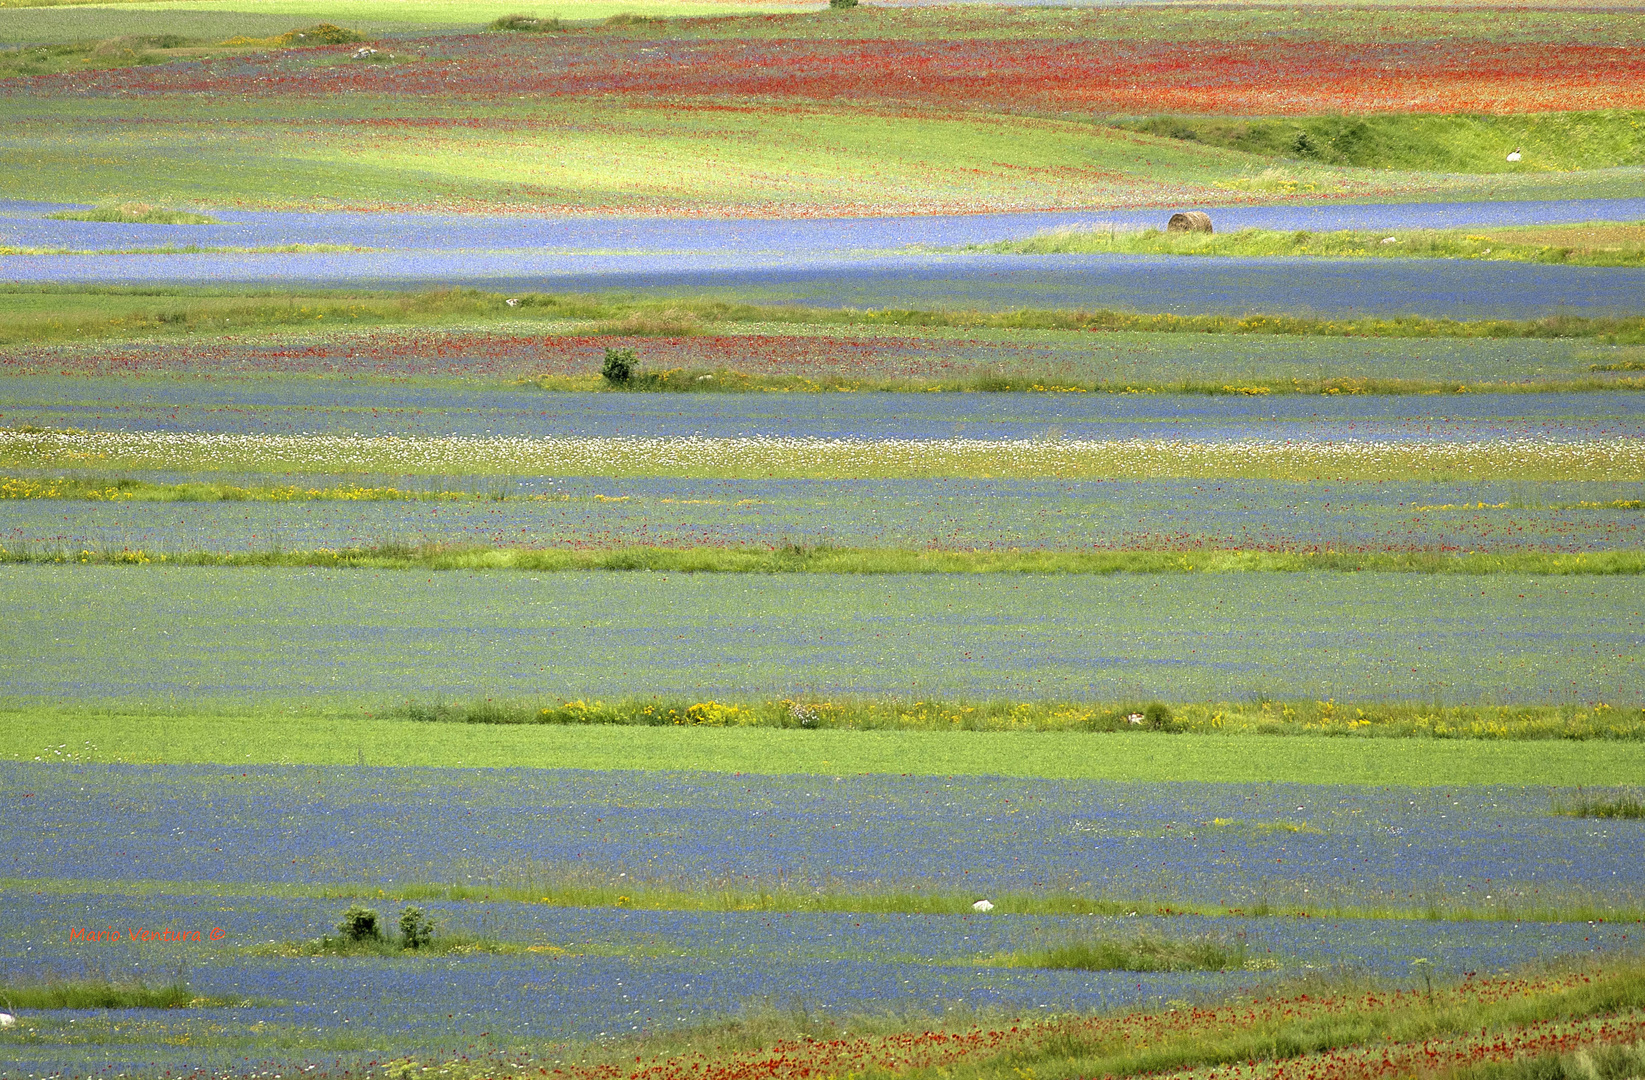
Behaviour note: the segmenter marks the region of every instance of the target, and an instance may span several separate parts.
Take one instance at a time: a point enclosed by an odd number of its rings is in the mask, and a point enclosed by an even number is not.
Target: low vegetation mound
[[[512,14],[496,18],[488,25],[488,29],[494,31],[537,33],[555,31],[565,28],[560,19],[552,17],[546,18],[525,14]]]
[[[145,224],[218,224],[218,218],[191,211],[160,207],[140,202],[128,202],[79,210],[64,210],[47,215],[49,219],[94,222]]]

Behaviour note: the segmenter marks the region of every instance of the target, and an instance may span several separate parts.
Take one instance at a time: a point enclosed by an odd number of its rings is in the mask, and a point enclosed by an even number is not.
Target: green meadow
[[[1134,733],[848,730],[432,723],[332,711],[276,710],[188,712],[186,706],[174,714],[49,708],[8,710],[0,742],[0,759],[183,764],[393,765],[402,767],[535,768],[614,770],[679,770],[731,773],[845,775],[864,773],[1237,783],[1322,783],[1429,786],[1438,776],[1455,785],[1496,784],[1566,787],[1636,784],[1645,776],[1645,744],[1634,742],[1315,738],[1252,734],[1231,736]]]

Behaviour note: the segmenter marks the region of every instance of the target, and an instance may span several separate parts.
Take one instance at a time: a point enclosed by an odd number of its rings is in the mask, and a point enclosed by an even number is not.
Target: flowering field
[[[1638,589],[1636,577],[1541,578],[1509,573],[1463,578],[1394,574],[1225,575],[1210,585],[1191,577],[1058,575],[844,576],[821,583],[812,575],[610,573],[420,575],[403,572],[66,566],[0,566],[0,589],[10,613],[0,670],[13,700],[190,704],[317,701],[378,703],[400,700],[410,686],[419,698],[642,696],[683,693],[729,698],[815,693],[828,696],[1210,701],[1261,696],[1352,700],[1601,701],[1630,707],[1640,699]],[[1304,667],[1284,662],[1305,649],[1313,659]]]
[[[1634,193],[1635,174],[1572,176],[1566,170],[1639,166],[1640,26],[1632,12],[1546,14],[1493,23],[1471,12],[1363,12],[1277,24],[1261,15],[1172,6],[1145,23],[1126,13],[1013,14],[979,6],[966,12],[805,12],[776,17],[579,26],[554,33],[386,33],[363,62],[352,45],[267,49],[5,79],[0,98],[9,136],[0,146],[0,173],[13,196],[95,201],[120,188],[215,204],[581,212],[812,214],[918,213],[1227,201],[1227,195],[1383,195],[1503,190],[1457,174],[1500,173],[1518,194]],[[1271,156],[1089,124],[1085,118],[1163,114],[1304,115],[1368,113],[1474,117],[1440,138],[1463,149],[1464,169],[1444,149],[1354,169],[1271,169]],[[1528,145],[1525,169],[1509,168],[1497,143]],[[1526,115],[1613,111],[1578,125]],[[865,138],[864,116],[889,137]],[[994,151],[1008,137],[1011,161]]]
[[[415,487],[333,487],[321,480],[294,498],[273,487],[269,500],[166,500],[163,513],[147,499],[57,499],[48,481],[0,481],[0,498],[8,498],[0,550],[127,551],[163,554],[364,548],[388,542],[507,548],[610,548],[623,546],[777,548],[787,545],[946,551],[1087,550],[1102,551],[1571,552],[1636,551],[1645,545],[1645,521],[1636,484],[1606,482],[1552,483],[1522,481],[1421,483],[1254,481],[810,480],[568,479],[521,477],[491,491],[486,481],[423,497]]]
[[[1645,453],[1638,438],[1627,436],[1543,442],[1527,437],[1465,441],[1442,439],[1277,440],[1273,439],[1203,440],[1147,438],[1091,440],[887,439],[825,439],[812,437],[534,438],[514,436],[429,438],[385,436],[264,435],[155,432],[46,434],[0,433],[0,465],[15,468],[69,468],[371,473],[409,475],[541,475],[836,479],[856,477],[1122,479],[1154,477],[1314,480],[1393,480],[1411,477],[1636,482],[1645,478]]]
[[[0,979],[48,966],[65,977],[117,970],[156,973],[186,965],[192,990],[227,1007],[40,1017],[26,1033],[1,1033],[19,1075],[107,1068],[138,1072],[314,1067],[341,1073],[395,1058],[503,1055],[546,1065],[569,1057],[566,1039],[596,1040],[784,1008],[846,1019],[889,1009],[1025,1017],[1207,1001],[1238,991],[1268,992],[1310,972],[1341,971],[1408,984],[1416,956],[1442,983],[1555,955],[1605,954],[1637,940],[1638,923],[1509,919],[1510,912],[1576,902],[1593,911],[1639,904],[1638,884],[1627,872],[1638,826],[1552,817],[1544,794],[1504,788],[1425,790],[1317,786],[1171,785],[873,777],[815,778],[469,770],[323,769],[0,765],[31,836],[5,854]],[[1249,959],[1235,972],[1093,972],[999,967],[999,959],[1076,933],[1239,939]],[[398,959],[306,958],[282,950],[325,933],[350,897],[390,910],[413,897],[443,929],[489,943],[474,952]],[[1063,895],[1072,909],[1106,900],[1119,915],[1010,915],[1012,896]],[[1365,917],[1354,904],[1418,910],[1462,905],[1497,913],[1478,922]],[[1161,908],[1209,903],[1239,908],[1303,905],[1310,917],[1158,915]],[[933,913],[924,896],[998,896],[1000,914]],[[194,942],[132,941],[126,928],[218,929]],[[566,889],[599,885],[617,897],[606,907],[563,906]],[[764,891],[765,910],[722,909],[715,899]],[[87,945],[69,931],[121,927],[120,941]],[[840,913],[795,908],[831,897],[861,906]],[[362,848],[381,855],[369,869],[356,859]]]
[[[1636,250],[1645,204],[1645,13],[1615,4],[1074,5],[580,0],[523,12],[490,0],[195,0],[95,5],[0,1],[0,1011],[0,1079],[1087,1080],[1636,1080],[1645,1069],[1644,885],[1645,277]],[[1209,211],[1213,238],[1125,239],[1190,207]]]

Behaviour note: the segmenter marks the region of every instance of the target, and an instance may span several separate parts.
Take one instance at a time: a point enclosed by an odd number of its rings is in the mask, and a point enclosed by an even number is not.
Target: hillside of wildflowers
[[[1079,1080],[1638,1080],[1645,1067],[1645,793],[1645,8],[1616,2],[1043,5],[801,0],[579,0],[518,10],[497,0],[169,0],[168,4],[0,1],[0,1080]]]

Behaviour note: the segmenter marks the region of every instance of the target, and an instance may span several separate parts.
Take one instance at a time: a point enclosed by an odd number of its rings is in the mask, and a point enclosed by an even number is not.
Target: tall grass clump
[[[1645,791],[1633,790],[1607,795],[1595,794],[1579,790],[1575,795],[1567,800],[1556,800],[1555,807],[1557,813],[1578,818],[1645,820]]]
[[[1153,972],[1158,971],[1228,971],[1245,969],[1250,963],[1247,943],[1242,934],[1228,941],[1212,937],[1174,940],[1143,934],[1133,938],[1101,937],[1075,938],[1038,949],[996,957],[993,963],[1003,966],[1067,970]]]
[[[141,980],[119,982],[107,979],[50,980],[38,983],[0,984],[0,1000],[15,1009],[49,1010],[54,1009],[117,1009],[146,1008],[165,1009],[186,1007],[195,1001],[185,981],[179,977],[164,985],[152,986]]]
[[[1529,1056],[1505,1063],[1491,1063],[1452,1073],[1452,1080],[1634,1080],[1645,1075],[1645,1040],[1628,1045],[1596,1045],[1568,1054]]]
[[[216,224],[219,220],[211,216],[190,211],[164,208],[141,202],[125,202],[103,205],[91,209],[59,211],[46,216],[51,219],[93,222],[143,224]]]
[[[487,27],[491,31],[536,33],[562,30],[564,26],[560,19],[553,17],[544,18],[526,14],[512,14],[495,18]]]

